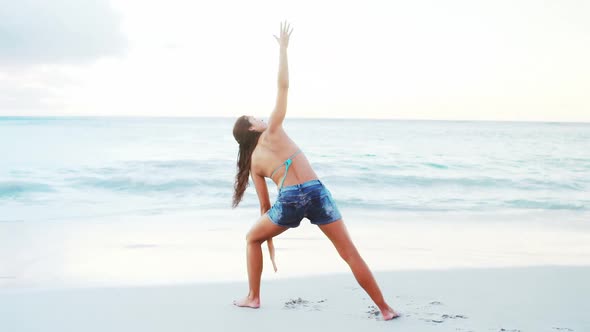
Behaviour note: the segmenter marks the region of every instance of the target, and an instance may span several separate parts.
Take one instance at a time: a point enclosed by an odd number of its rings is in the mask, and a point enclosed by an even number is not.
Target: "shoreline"
[[[27,222],[0,223],[0,262],[0,290],[12,288],[44,288],[133,285],[142,284],[149,285],[220,281],[245,281],[247,276],[244,254],[245,235],[258,216],[255,210],[211,211],[197,215],[193,214],[161,215],[55,221],[45,223]],[[585,220],[586,214],[570,214],[563,218],[558,214],[467,215],[463,214],[392,214],[378,216],[372,220],[367,213],[344,211],[345,222],[353,240],[365,260],[373,271],[394,271],[463,268],[486,268],[559,265],[564,266],[590,266],[590,225]],[[279,272],[275,274],[267,267],[263,272],[263,280],[270,280],[348,272],[348,268],[326,237],[314,226],[304,221],[300,227],[283,233],[275,239],[276,255]],[[269,266],[268,251],[263,243],[264,265]]]

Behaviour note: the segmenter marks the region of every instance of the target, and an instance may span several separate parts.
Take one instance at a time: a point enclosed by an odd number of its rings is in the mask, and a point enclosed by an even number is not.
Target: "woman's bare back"
[[[284,163],[287,159],[297,153],[299,148],[295,142],[289,137],[282,128],[272,133],[267,131],[263,132],[253,153],[251,167],[254,173],[261,176],[270,178],[279,186],[285,171]],[[303,151],[294,156],[285,180],[283,186],[298,184],[319,178],[313,170]]]

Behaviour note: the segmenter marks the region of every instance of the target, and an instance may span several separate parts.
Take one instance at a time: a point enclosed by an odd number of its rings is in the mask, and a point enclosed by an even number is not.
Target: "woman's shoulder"
[[[262,133],[261,136],[261,141],[262,141],[267,144],[273,146],[280,146],[292,143],[293,141],[292,140],[285,130],[281,128],[282,129],[271,132],[267,130]]]
[[[268,129],[267,129],[262,132],[262,137],[266,139],[277,139],[281,137],[286,135],[284,128],[283,129],[282,126],[272,131]]]

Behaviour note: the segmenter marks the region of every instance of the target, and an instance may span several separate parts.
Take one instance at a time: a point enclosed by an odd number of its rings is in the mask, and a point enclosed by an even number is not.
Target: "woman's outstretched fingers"
[[[275,35],[273,35],[281,47],[285,47],[285,49],[288,45],[290,36],[293,30],[293,29],[290,24],[286,21],[282,22],[280,22],[280,25],[279,36]]]

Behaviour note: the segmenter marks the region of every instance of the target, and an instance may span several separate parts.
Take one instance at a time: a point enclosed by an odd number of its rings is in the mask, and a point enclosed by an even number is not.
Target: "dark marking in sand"
[[[307,306],[309,303],[309,301],[303,299],[299,297],[295,299],[290,299],[289,301],[285,302],[285,308],[292,309],[293,309],[299,306]]]
[[[159,246],[156,244],[133,244],[124,246],[126,249],[139,249],[154,248]]]
[[[377,317],[380,313],[380,311],[377,307],[373,305],[370,305],[368,306],[369,310],[365,312],[368,314],[369,314],[367,318],[373,318]]]
[[[443,323],[444,321],[444,319],[437,319],[439,318],[435,319],[421,318],[419,319],[426,322],[434,323],[438,323],[436,324]],[[433,315],[432,312],[431,315]]]
[[[439,316],[441,317],[431,318],[432,319],[426,318],[421,318],[421,320],[428,322],[438,323],[442,323],[449,319],[467,319],[468,317],[464,315],[459,315],[443,314]],[[440,314],[436,313],[426,313],[428,315],[433,316],[437,316]]]
[[[443,305],[442,302],[438,301],[433,301],[428,304],[435,305]]]
[[[551,327],[554,329],[560,331],[573,331],[575,330],[565,327]]]
[[[452,319],[466,319],[469,317],[462,315],[452,315],[444,314],[443,313],[442,318],[447,319],[447,318]]]
[[[294,299],[290,299],[289,301],[285,302],[284,308],[289,309],[296,309],[302,307],[307,307],[309,303],[309,301],[303,299],[299,297],[300,298]]]
[[[291,299],[284,304],[284,309],[305,309],[309,311],[321,311],[322,307],[322,306],[326,301],[327,303],[327,299],[322,299],[318,301],[311,301],[305,300],[299,297],[295,299]]]
[[[498,331],[501,332],[521,332],[521,330],[517,329],[506,329],[502,328]]]

